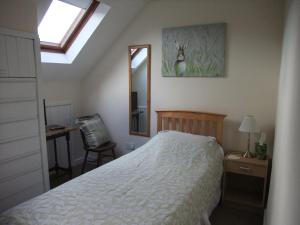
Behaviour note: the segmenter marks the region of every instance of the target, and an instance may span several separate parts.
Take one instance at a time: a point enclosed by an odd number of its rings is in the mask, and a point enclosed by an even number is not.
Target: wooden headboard
[[[184,132],[189,133],[202,135],[211,136],[215,137],[218,143],[222,145],[223,131],[223,122],[226,115],[221,114],[200,112],[194,111],[172,110],[157,110],[157,132],[164,130],[175,130]]]

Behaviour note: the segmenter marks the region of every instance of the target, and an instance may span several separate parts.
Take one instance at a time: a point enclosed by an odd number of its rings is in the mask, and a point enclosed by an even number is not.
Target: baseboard
[[[84,157],[80,157],[78,158],[73,160],[72,165],[72,167],[74,167],[82,164],[84,159]]]
[[[73,160],[72,164],[72,168],[73,167],[77,166],[82,165],[83,161],[84,161],[84,157],[80,157],[78,158]],[[88,161],[96,161],[97,157],[95,156],[88,156]]]

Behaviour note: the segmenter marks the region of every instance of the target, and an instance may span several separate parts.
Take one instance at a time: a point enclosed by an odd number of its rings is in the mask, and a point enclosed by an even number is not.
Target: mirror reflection
[[[129,117],[130,125],[130,134],[145,136],[150,136],[150,45],[139,45],[137,46],[129,46],[129,61],[130,95],[130,114],[129,112],[130,118]]]

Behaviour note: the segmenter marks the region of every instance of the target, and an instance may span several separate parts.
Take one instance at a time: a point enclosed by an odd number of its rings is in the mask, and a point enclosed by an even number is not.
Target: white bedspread
[[[220,146],[214,142],[212,138],[171,131],[159,133],[146,144],[133,152],[90,172],[85,174],[33,199],[23,203],[3,213],[0,217],[0,224],[7,225],[138,225],[188,225],[205,224],[202,222],[208,214],[221,180],[223,155]]]

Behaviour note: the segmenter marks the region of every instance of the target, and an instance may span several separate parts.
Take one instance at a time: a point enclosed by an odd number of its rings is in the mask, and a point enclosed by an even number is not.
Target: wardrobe
[[[39,40],[36,34],[21,32],[0,28],[0,212],[31,198],[49,190],[49,180],[44,120],[42,103],[39,90],[40,57]]]

